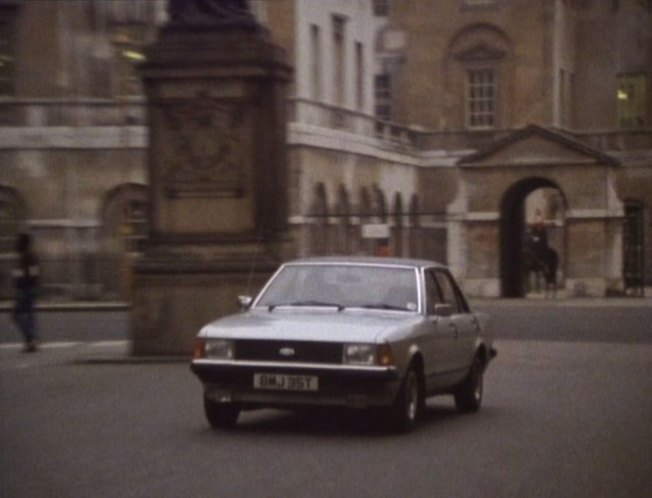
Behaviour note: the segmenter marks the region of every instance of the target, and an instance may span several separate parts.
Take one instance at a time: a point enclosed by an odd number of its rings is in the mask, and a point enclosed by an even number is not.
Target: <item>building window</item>
[[[356,52],[356,108],[361,111],[364,107],[365,101],[364,102],[365,87],[364,83],[365,79],[364,64],[364,51],[362,43],[356,42],[355,46]]]
[[[387,17],[389,14],[390,0],[372,0],[372,7],[374,15],[378,17]]]
[[[113,40],[116,58],[115,94],[118,96],[137,96],[142,95],[143,91],[140,76],[137,71],[137,65],[145,61],[144,48],[146,44],[146,26],[142,25],[134,25],[130,26],[123,26],[116,28]]]
[[[149,217],[148,216],[148,204],[145,200],[137,199],[130,199],[124,204],[123,211],[123,220],[120,228],[121,234],[124,238],[126,251],[133,253],[142,252],[147,238]]]
[[[487,6],[493,5],[495,4],[497,0],[462,0],[464,8],[465,7]]]
[[[391,76],[388,74],[380,74],[375,76],[374,84],[375,100],[375,114],[377,118],[386,121],[391,121],[392,117],[391,102]]]
[[[571,116],[572,96],[574,80],[574,75],[565,71],[563,68],[559,68],[559,86],[558,91],[559,95],[558,106],[559,124],[563,127],[567,128],[571,126]]]
[[[495,124],[496,100],[496,83],[495,70],[492,68],[483,68],[481,69],[472,69],[468,70],[467,85],[467,127],[476,129],[483,128],[493,128]]]
[[[618,78],[618,90],[617,94],[618,104],[618,124],[620,128],[642,128],[646,126],[645,119],[645,113],[647,96],[646,93],[647,83],[645,74],[634,74],[620,75]]]
[[[312,80],[311,85],[311,98],[316,101],[320,101],[322,97],[322,93],[321,82],[322,78],[321,71],[322,64],[321,49],[321,34],[320,27],[313,24],[310,29],[311,33],[311,58],[310,63],[312,68],[311,73]]]
[[[345,92],[345,19],[339,16],[333,16],[332,21],[333,35],[334,59],[335,63],[333,75],[334,81],[334,95],[335,105],[344,106]]]
[[[567,127],[571,127],[573,123],[573,111],[572,113],[575,88],[575,77],[574,73],[569,73],[567,80],[566,93],[565,91],[566,98],[563,116],[563,124]]]
[[[4,7],[0,4],[0,96],[10,96],[14,95],[14,45],[15,9]]]
[[[24,221],[24,210],[20,201],[14,190],[6,187],[0,186],[0,255],[5,255],[11,253],[15,250],[15,243],[17,235]]]
[[[129,253],[137,253],[142,251],[149,229],[149,206],[146,187],[134,184],[127,184],[116,187],[109,195],[104,206],[103,218],[107,236],[116,241],[120,241],[120,250]]]
[[[114,95],[119,96],[140,96],[143,92],[140,75],[137,70],[137,65],[145,61],[145,47],[155,39],[157,28],[157,23],[161,23],[165,3],[158,0],[131,0],[127,1],[98,2],[94,4],[97,10],[96,17],[106,20],[111,33],[115,56]]]

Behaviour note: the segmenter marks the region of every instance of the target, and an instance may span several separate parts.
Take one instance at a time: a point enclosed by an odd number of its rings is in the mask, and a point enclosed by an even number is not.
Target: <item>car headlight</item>
[[[348,365],[371,366],[379,365],[384,366],[391,366],[394,362],[390,346],[387,344],[345,344],[343,354],[343,363]]]
[[[234,355],[234,344],[232,340],[222,339],[198,338],[196,341],[194,351],[194,358],[220,359],[227,360],[233,359]]]

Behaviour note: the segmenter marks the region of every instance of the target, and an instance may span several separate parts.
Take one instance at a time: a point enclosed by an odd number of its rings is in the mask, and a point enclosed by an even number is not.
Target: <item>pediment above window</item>
[[[463,62],[490,61],[495,61],[503,59],[505,56],[506,52],[491,46],[485,43],[479,43],[467,49],[461,51],[456,54],[457,59]]]

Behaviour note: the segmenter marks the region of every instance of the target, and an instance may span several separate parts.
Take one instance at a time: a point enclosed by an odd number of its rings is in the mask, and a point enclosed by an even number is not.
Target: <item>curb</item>
[[[470,298],[469,301],[473,307],[484,307],[488,306],[503,307],[652,307],[652,297],[646,296],[647,297],[605,298],[566,298],[562,299],[528,298],[517,299],[505,298]]]
[[[35,312],[54,312],[87,311],[128,311],[132,309],[132,304],[125,302],[73,302],[37,302],[35,306]],[[13,303],[9,301],[2,301],[0,304],[0,313],[5,312],[11,312],[13,309]]]
[[[127,356],[105,356],[107,357],[82,358],[78,358],[71,361],[72,364],[79,365],[141,365],[164,364],[186,364],[190,365],[192,359],[188,357],[169,356],[171,357],[149,357]]]

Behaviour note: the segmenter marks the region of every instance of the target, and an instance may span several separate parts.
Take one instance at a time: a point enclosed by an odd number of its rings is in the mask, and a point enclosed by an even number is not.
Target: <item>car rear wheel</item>
[[[204,408],[206,417],[211,427],[215,429],[231,429],[236,425],[240,412],[240,408],[232,403],[217,403],[204,396]]]
[[[422,394],[419,386],[418,373],[412,365],[407,372],[395,402],[390,411],[390,420],[392,428],[399,432],[409,432],[414,428],[417,422],[422,402]]]
[[[478,411],[481,405],[483,396],[483,383],[484,363],[479,354],[475,358],[466,380],[461,384],[454,394],[456,406],[459,411],[466,413],[474,412]]]

